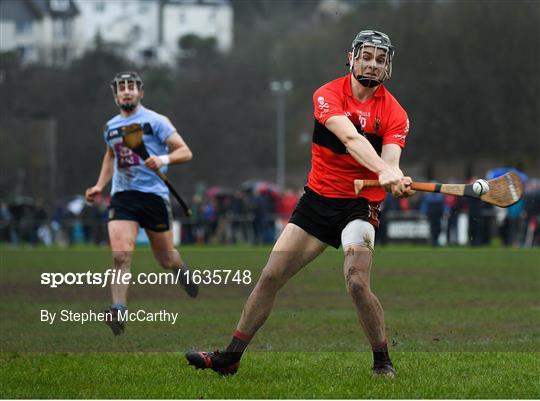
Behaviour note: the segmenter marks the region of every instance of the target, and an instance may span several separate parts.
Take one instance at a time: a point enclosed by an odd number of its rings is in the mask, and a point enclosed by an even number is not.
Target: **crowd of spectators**
[[[497,236],[503,245],[515,247],[540,246],[540,179],[529,179],[526,184],[525,195],[521,201],[507,209],[497,208],[477,200],[432,193],[418,194],[408,199],[396,199],[388,195],[383,205],[384,212],[377,235],[377,243],[383,245],[392,241],[388,234],[388,225],[397,219],[406,219],[427,223],[429,227],[427,238],[422,239],[435,247],[442,245],[467,245],[476,246],[489,245]],[[180,208],[173,202],[173,214],[180,223],[181,243],[189,244],[272,244],[281,229],[287,222],[301,194],[303,189],[281,191],[273,183],[254,181],[234,190],[220,187],[212,187],[198,190],[191,201],[193,216],[189,218],[184,217]],[[23,244],[68,246],[73,244],[88,243],[103,245],[107,244],[107,222],[109,197],[102,197],[92,204],[85,204],[82,195],[59,202],[48,208],[40,199],[21,198],[9,203],[0,202],[0,241],[13,245]],[[459,241],[458,225],[459,217],[467,220],[466,244]]]

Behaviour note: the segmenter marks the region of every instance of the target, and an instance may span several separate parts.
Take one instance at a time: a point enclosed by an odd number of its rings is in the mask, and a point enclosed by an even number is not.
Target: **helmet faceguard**
[[[134,95],[138,97],[140,92],[143,88],[143,84],[142,80],[139,75],[135,72],[126,71],[116,74],[110,84],[116,104],[123,110],[127,112],[131,112],[137,107],[138,101],[134,102],[124,103],[120,103],[118,100],[118,96],[119,92],[131,91]],[[131,86],[133,89],[130,88],[130,83],[135,84]]]
[[[372,30],[365,30],[358,33],[352,43],[352,58],[349,64],[351,73],[364,87],[375,87],[391,77],[392,71],[392,62],[395,51],[394,47],[391,43],[390,38],[384,33]],[[360,59],[360,71],[355,73],[355,60]],[[363,50],[367,60],[364,61],[363,54]],[[371,70],[371,74],[366,74],[368,70]],[[381,54],[381,49],[385,52]]]

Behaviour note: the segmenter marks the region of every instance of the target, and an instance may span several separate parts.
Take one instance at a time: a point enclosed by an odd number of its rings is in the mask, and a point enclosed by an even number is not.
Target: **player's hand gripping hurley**
[[[518,202],[523,197],[523,185],[521,180],[517,174],[513,172],[509,172],[497,178],[487,181],[488,187],[486,191],[480,194],[473,189],[474,184],[447,184],[419,182],[412,182],[411,187],[414,191],[433,192],[479,199],[484,202],[501,207],[508,207]],[[381,187],[379,180],[354,180],[355,192],[357,196],[363,188],[372,187]]]
[[[143,141],[143,130],[141,124],[135,123],[122,128],[123,136],[123,144],[145,160],[150,156]],[[165,174],[163,174],[159,169],[153,171],[162,179],[174,197],[182,207],[186,216],[190,217],[192,214],[191,210],[173,187]]]

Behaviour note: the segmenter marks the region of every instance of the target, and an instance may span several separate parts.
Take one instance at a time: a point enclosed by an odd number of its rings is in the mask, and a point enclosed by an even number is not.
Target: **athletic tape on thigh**
[[[368,247],[372,249],[374,248],[375,233],[375,229],[371,224],[363,220],[357,219],[348,223],[341,233],[341,240],[343,249],[345,252],[347,245],[359,245]]]

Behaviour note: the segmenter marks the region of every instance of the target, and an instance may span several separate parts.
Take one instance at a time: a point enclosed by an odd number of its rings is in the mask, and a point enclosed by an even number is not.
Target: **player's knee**
[[[117,251],[113,252],[113,263],[115,268],[118,269],[126,270],[130,269],[131,259],[131,252],[123,251]]]
[[[374,250],[375,230],[372,224],[363,220],[357,219],[348,223],[341,233],[341,240],[343,249],[346,255],[352,252],[357,248],[366,248],[369,250]]]
[[[284,280],[283,275],[278,272],[274,269],[266,268],[263,271],[259,280],[259,283],[261,287],[267,290],[276,290],[280,288],[283,284]]]
[[[355,299],[360,300],[365,298],[369,296],[370,292],[370,287],[368,282],[364,279],[358,276],[347,277],[347,289],[350,295]]]
[[[345,279],[348,291],[351,296],[356,299],[360,299],[366,296],[370,293],[369,277],[364,271],[363,267],[354,265],[349,265],[346,269]]]

